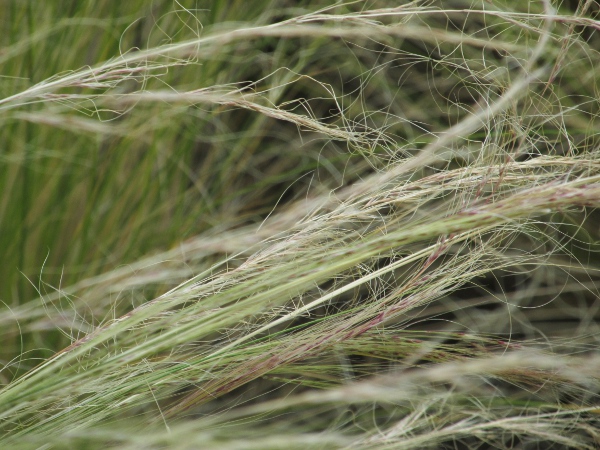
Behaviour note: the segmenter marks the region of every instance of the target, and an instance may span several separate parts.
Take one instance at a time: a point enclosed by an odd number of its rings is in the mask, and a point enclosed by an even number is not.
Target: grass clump
[[[1,160],[0,241],[3,258],[0,292],[0,446],[10,448],[210,448],[221,449],[316,448],[597,448],[600,401],[597,300],[600,187],[598,8],[597,2],[466,2],[460,1],[352,2],[217,1],[81,2],[8,3],[3,22],[0,88]]]

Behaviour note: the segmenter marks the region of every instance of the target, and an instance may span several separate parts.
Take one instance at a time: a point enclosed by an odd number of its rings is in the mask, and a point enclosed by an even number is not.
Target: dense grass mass
[[[298,1],[276,0],[30,1],[0,0],[0,232],[0,449],[140,449],[494,449],[592,449],[600,446],[600,215],[600,5],[595,0],[550,0]]]

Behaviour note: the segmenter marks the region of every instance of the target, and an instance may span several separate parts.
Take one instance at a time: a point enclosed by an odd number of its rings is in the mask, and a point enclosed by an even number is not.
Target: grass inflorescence
[[[600,443],[600,331],[598,321],[600,166],[599,122],[600,7],[596,1],[417,1],[289,2],[277,0],[84,2],[64,1],[36,3],[9,1],[3,6],[0,88],[1,135],[0,266],[0,448],[247,449],[597,448]]]

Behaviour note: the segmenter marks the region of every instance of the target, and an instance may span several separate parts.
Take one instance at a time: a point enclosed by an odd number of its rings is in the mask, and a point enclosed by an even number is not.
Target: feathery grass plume
[[[8,1],[2,44],[0,87],[1,158],[0,245],[4,257],[0,289],[0,446],[8,448],[213,448],[217,449],[340,448],[597,448],[600,402],[598,343],[600,160],[598,77],[600,39],[597,2],[417,1],[289,2],[274,0],[187,2],[179,1],[82,3],[63,0],[38,5]]]

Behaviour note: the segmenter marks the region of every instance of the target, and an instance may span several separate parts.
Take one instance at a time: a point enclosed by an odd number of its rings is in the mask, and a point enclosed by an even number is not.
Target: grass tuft
[[[600,26],[598,2],[420,1],[285,2],[281,0],[81,2],[63,0],[36,4],[8,1],[3,5],[0,88],[0,255],[0,448],[249,449],[597,448],[599,444],[600,376],[598,312],[600,172],[599,106]]]

